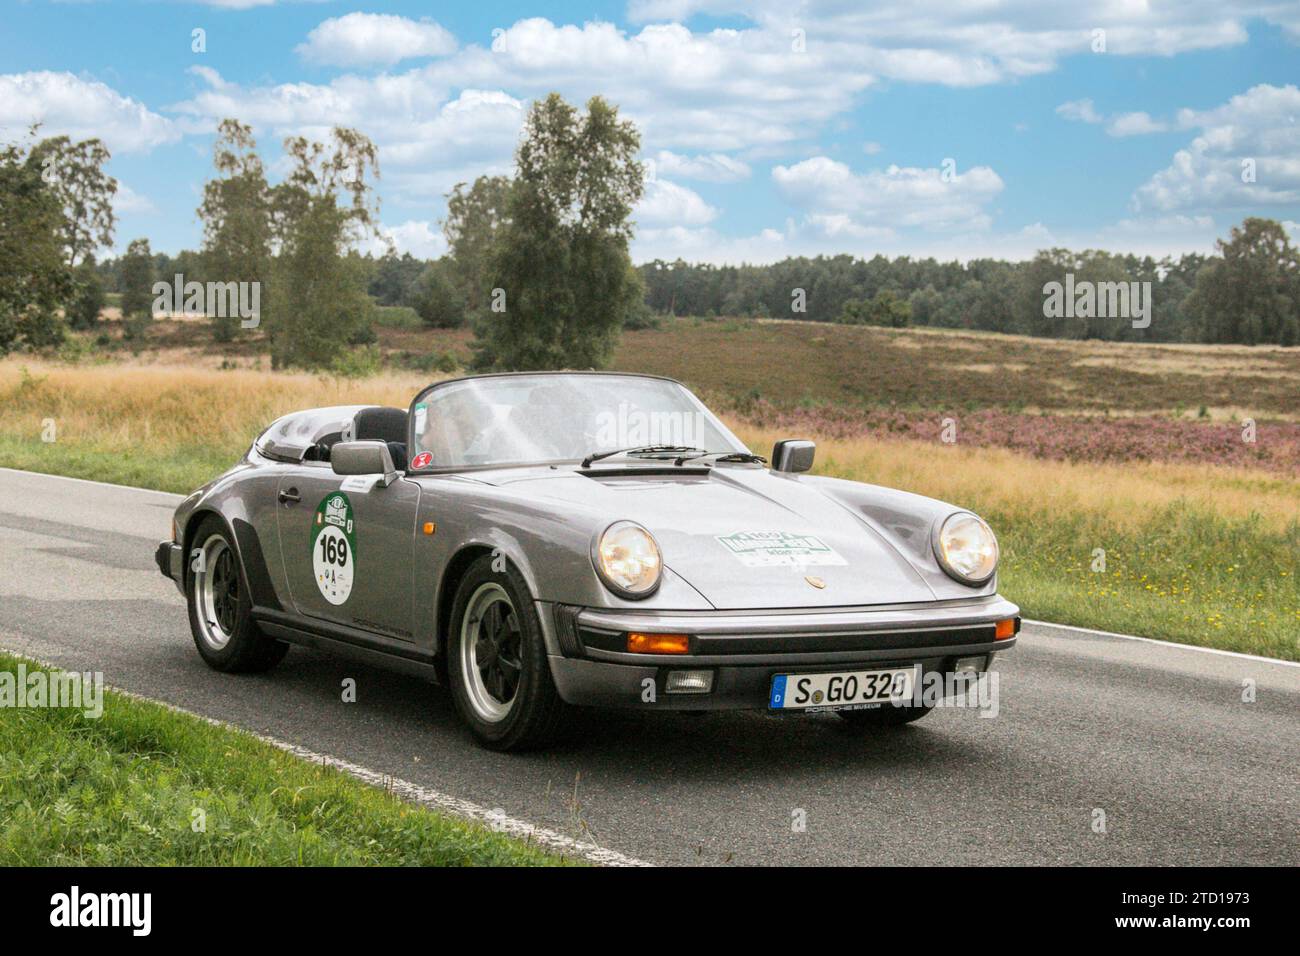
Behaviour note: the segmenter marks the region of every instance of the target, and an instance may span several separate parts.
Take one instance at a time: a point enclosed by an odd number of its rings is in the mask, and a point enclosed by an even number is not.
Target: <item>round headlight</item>
[[[662,567],[661,555],[655,539],[645,528],[631,521],[618,521],[606,528],[595,543],[593,550],[593,563],[601,579],[610,589],[624,597],[635,598],[645,597],[654,592],[659,585]]]
[[[959,512],[948,517],[941,526],[935,540],[935,552],[940,563],[947,573],[962,583],[976,585],[986,582],[995,572],[999,558],[998,544],[992,531],[982,519],[968,512]]]

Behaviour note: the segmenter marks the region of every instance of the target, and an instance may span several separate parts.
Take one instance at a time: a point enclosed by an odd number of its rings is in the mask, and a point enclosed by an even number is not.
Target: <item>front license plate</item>
[[[917,666],[896,669],[826,673],[778,675],[773,677],[769,703],[769,709],[841,709],[911,698],[915,684]]]

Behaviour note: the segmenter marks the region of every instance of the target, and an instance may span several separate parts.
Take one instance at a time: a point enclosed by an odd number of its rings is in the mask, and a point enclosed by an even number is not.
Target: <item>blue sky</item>
[[[380,145],[382,223],[398,249],[438,256],[447,189],[483,173],[507,172],[527,102],[554,89],[574,101],[602,93],[639,124],[653,176],[638,212],[633,257],[741,262],[820,253],[1024,257],[1047,246],[1095,247],[1155,254],[1204,251],[1246,215],[1264,215],[1300,226],[1300,3],[1191,0],[1054,4],[1021,0],[738,2],[731,0],[633,0],[629,3],[367,3],[254,0],[169,2],[5,0],[0,45],[0,137],[16,140],[38,118],[45,132],[102,137],[114,152],[110,170],[122,184],[116,247],[146,235],[157,249],[197,248],[202,236],[194,208],[211,169],[212,129],[227,114],[252,123],[276,178],[282,138],[298,131],[323,138],[334,123],[358,127]],[[193,50],[194,30],[204,30],[205,52]]]

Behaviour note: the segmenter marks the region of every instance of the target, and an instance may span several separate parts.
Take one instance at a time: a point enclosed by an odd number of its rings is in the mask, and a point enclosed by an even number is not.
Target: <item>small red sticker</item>
[[[413,459],[412,464],[412,469],[422,469],[430,465],[432,458],[431,452],[422,452]]]

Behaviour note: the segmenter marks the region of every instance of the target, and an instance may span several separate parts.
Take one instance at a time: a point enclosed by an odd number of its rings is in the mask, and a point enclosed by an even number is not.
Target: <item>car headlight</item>
[[[610,525],[597,539],[593,548],[593,563],[602,581],[614,592],[628,598],[643,598],[654,592],[660,583],[662,564],[660,550],[654,538],[645,528],[631,521],[619,521]]]
[[[949,575],[964,584],[977,585],[988,581],[996,570],[999,558],[999,550],[995,535],[981,518],[968,512],[957,512],[944,520],[935,538],[934,549],[940,564]]]

